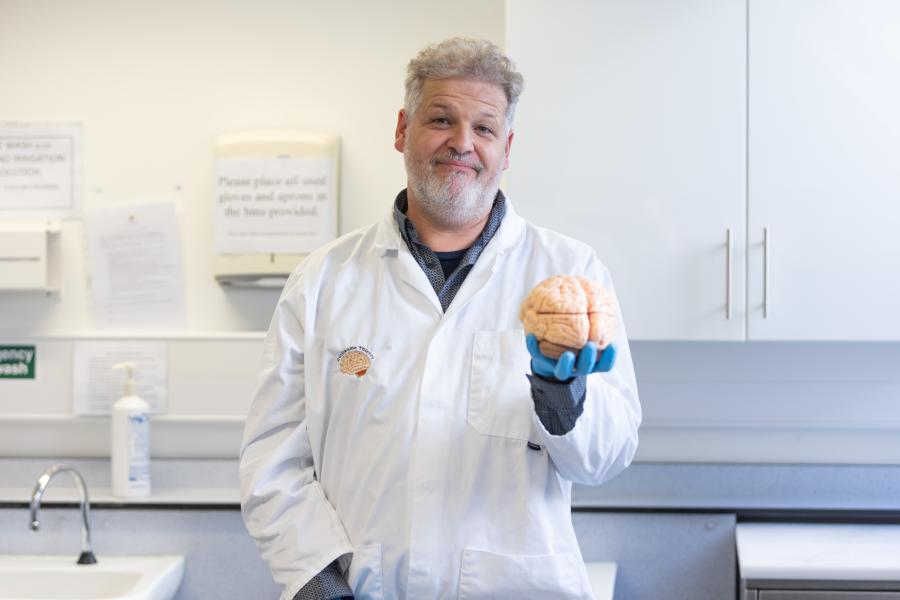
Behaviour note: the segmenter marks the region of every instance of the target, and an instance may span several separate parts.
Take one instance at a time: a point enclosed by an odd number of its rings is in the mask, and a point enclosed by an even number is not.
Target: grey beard
[[[427,219],[439,227],[454,229],[476,222],[488,213],[499,188],[499,181],[502,171],[498,171],[492,180],[481,181],[477,178],[458,193],[453,193],[451,184],[453,175],[447,178],[442,178],[428,171],[428,163],[415,163],[407,151],[403,153],[407,169],[409,186]]]

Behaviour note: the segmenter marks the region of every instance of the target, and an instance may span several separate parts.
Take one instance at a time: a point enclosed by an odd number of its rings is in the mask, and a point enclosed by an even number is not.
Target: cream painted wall
[[[455,35],[482,37],[503,45],[504,5],[503,0],[462,0],[453,4],[404,0],[375,2],[271,0],[248,2],[207,0],[139,2],[92,0],[77,2],[0,0],[0,121],[84,123],[84,207],[169,197],[177,202],[183,247],[189,331],[261,330],[267,326],[278,290],[222,290],[212,276],[211,186],[213,142],[219,133],[256,129],[300,129],[339,134],[342,143],[340,231],[344,233],[380,219],[405,181],[401,155],[391,148],[396,115],[401,104],[406,62],[424,45]],[[66,221],[62,238],[64,281],[59,296],[0,294],[0,334],[51,335],[92,330],[81,222]]]
[[[190,334],[157,336],[169,342],[170,414],[154,423],[155,456],[234,457],[239,446],[242,417],[250,400],[260,337],[235,331],[265,329],[278,291],[222,289],[213,281],[210,220],[212,147],[218,133],[255,128],[304,128],[334,132],[342,137],[342,232],[379,219],[404,181],[401,156],[392,149],[394,122],[401,100],[405,63],[424,44],[461,33],[504,42],[504,19],[520,2],[462,0],[451,6],[414,0],[383,2],[261,0],[255,3],[162,0],[155,2],[0,0],[0,121],[82,121],[85,141],[85,206],[173,195],[179,206],[184,250]],[[900,416],[895,399],[900,396],[900,344],[722,344],[638,342],[633,347],[644,412],[638,461],[683,462],[896,463],[900,452]],[[38,380],[0,384],[0,456],[105,456],[108,427],[102,418],[71,418],[72,341],[107,336],[90,330],[80,222],[65,225],[65,280],[60,296],[0,294],[0,343],[37,343]],[[526,71],[523,112],[540,82]],[[530,164],[514,145],[510,178]]]

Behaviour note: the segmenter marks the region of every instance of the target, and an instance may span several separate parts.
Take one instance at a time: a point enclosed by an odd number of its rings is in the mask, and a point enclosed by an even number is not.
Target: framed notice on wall
[[[275,278],[275,286],[286,277],[302,256],[336,238],[338,230],[338,207],[339,139],[333,135],[303,132],[251,132],[220,136],[216,145],[212,210],[217,279],[222,283],[250,283]]]
[[[53,219],[78,217],[81,208],[82,152],[82,130],[79,124],[37,125],[14,123],[0,123],[0,219],[27,218]]]

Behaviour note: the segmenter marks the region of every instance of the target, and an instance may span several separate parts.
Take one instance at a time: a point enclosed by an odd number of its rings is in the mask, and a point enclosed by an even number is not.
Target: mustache
[[[434,157],[431,162],[435,164],[448,161],[454,161],[463,163],[466,166],[473,169],[479,175],[484,171],[484,165],[476,158],[472,159],[464,154],[456,153],[451,150],[444,154]]]

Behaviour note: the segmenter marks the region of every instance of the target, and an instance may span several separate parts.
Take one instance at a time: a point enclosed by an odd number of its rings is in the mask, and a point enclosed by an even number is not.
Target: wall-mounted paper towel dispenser
[[[217,139],[213,207],[215,254],[215,278],[220,284],[250,287],[282,287],[292,270],[307,253],[336,238],[338,229],[339,137],[328,134],[294,131],[262,131],[222,135]]]
[[[59,290],[60,270],[59,241],[61,226],[58,221],[38,222],[16,221],[0,222],[0,291],[35,291],[54,292]]]

